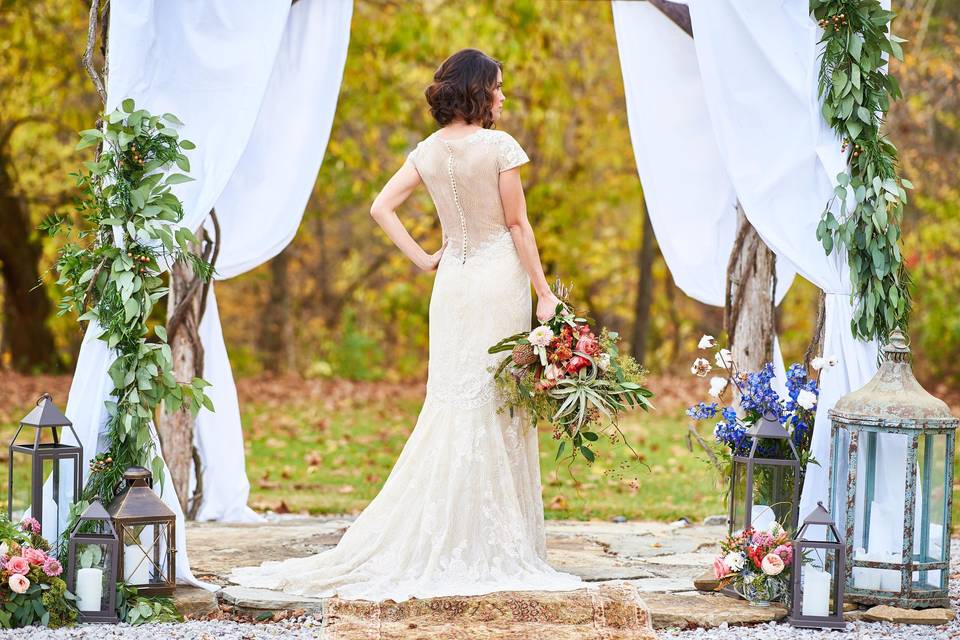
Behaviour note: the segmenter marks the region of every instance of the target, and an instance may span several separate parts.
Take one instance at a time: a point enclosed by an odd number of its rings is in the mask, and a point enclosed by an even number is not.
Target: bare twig
[[[821,290],[819,296],[817,318],[814,331],[804,357],[804,365],[809,368],[810,363],[816,353],[822,349],[823,337],[825,318],[825,293]]]
[[[203,500],[203,486],[202,463],[201,457],[198,449],[195,445],[192,449],[192,455],[194,467],[194,474],[196,479],[194,491],[190,499],[190,505],[187,517],[191,521],[196,520],[196,518]]]
[[[82,60],[83,65],[93,82],[97,92],[105,107],[107,98],[104,83],[102,78],[93,65],[93,57],[96,44],[99,15],[100,0],[92,0],[89,15],[88,23],[87,42],[85,51]]]

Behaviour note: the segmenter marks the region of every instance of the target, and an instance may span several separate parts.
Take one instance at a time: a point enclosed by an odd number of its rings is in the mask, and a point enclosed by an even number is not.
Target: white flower
[[[544,377],[550,380],[555,380],[563,375],[563,370],[555,364],[550,363],[545,369],[544,372]]]
[[[549,345],[550,342],[554,335],[551,329],[545,325],[541,325],[532,330],[528,336],[528,340],[532,345],[544,347]]]
[[[813,369],[818,371],[822,370],[828,370],[836,366],[839,362],[839,358],[835,355],[827,357],[820,356],[812,359],[810,364]]]
[[[767,530],[772,536],[776,537],[782,534],[784,530],[781,524],[777,520],[773,520],[767,525]]]
[[[708,373],[713,369],[710,364],[705,358],[697,358],[694,362],[691,368],[691,373],[699,377],[706,377]]]
[[[1,544],[0,542],[0,556],[8,556],[9,554],[9,548],[6,542],[2,542]]]
[[[708,349],[712,348],[716,345],[716,341],[714,337],[709,335],[703,335],[700,340],[698,344],[698,349]]]
[[[601,371],[605,371],[609,367],[610,363],[610,357],[609,353],[601,353],[596,359],[596,365]]]
[[[717,367],[725,369],[730,368],[733,362],[732,356],[731,352],[727,349],[721,349],[715,356],[715,362]]]
[[[813,409],[816,405],[817,401],[817,396],[813,392],[803,389],[798,393],[797,402],[802,408],[809,410]]]
[[[740,552],[729,552],[724,558],[724,562],[732,571],[739,571],[744,567],[746,559],[744,554]]]
[[[710,381],[710,388],[708,392],[711,397],[719,398],[728,385],[728,381],[725,377],[713,376]]]

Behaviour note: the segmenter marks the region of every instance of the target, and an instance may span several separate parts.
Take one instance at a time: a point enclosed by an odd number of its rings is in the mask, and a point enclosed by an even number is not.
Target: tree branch
[[[93,82],[97,92],[105,107],[107,98],[103,80],[94,67],[93,62],[93,58],[96,42],[100,0],[92,0],[89,15],[88,23],[87,42],[85,51],[82,60],[83,65]]]

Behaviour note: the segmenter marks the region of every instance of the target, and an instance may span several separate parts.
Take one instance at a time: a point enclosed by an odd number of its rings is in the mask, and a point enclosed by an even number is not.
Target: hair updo
[[[461,117],[468,124],[479,123],[485,128],[490,128],[494,122],[492,110],[498,71],[503,68],[501,63],[480,51],[475,49],[464,49],[452,55],[441,64],[434,75],[434,82],[424,91],[432,115],[439,124],[444,126]]]

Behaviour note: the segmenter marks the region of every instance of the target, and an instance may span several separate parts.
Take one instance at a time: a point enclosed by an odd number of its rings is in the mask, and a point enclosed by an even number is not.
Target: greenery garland
[[[881,127],[892,100],[902,97],[896,78],[884,71],[886,53],[902,60],[901,38],[888,34],[889,25],[895,14],[882,8],[879,0],[811,0],[811,11],[823,30],[821,42],[824,46],[819,77],[819,88],[824,118],[844,141],[843,152],[848,151],[848,171],[839,175],[834,198],[828,203],[816,235],[829,255],[834,249],[846,251],[856,307],[851,326],[853,334],[865,340],[878,338],[884,342],[894,327],[906,328],[910,311],[910,280],[898,245],[901,235],[900,224],[911,183],[897,174],[898,155],[895,146],[881,135]],[[837,199],[839,203],[839,216],[834,214]]]
[[[74,175],[82,196],[77,209],[84,224],[60,251],[55,267],[59,274],[58,284],[64,288],[59,314],[78,312],[80,321],[96,321],[103,331],[99,336],[117,355],[109,370],[112,399],[106,402],[110,449],[91,460],[91,473],[82,500],[71,508],[71,523],[93,497],[108,505],[112,501],[125,469],[133,465],[150,468],[158,481],[163,481],[163,460],[153,444],[149,426],[162,403],[172,412],[187,406],[195,415],[201,407],[214,408],[204,389],[209,384],[198,377],[187,383],[176,381],[172,373],[172,355],[163,322],[150,322],[155,305],[169,292],[162,274],[176,261],[187,261],[200,278],[209,279],[213,268],[189,248],[198,241],[190,230],[176,225],[183,219],[182,204],[170,188],[193,179],[182,173],[170,173],[174,165],[186,173],[191,167],[183,151],[196,148],[189,140],[181,140],[173,126],[183,124],[172,114],[157,116],[136,108],[133,99],[126,99],[120,108],[105,116],[103,129],[81,130],[78,150],[100,144],[98,159],[84,163],[85,169]],[[69,237],[74,231],[68,217],[50,216],[40,226],[51,235],[64,231]]]

